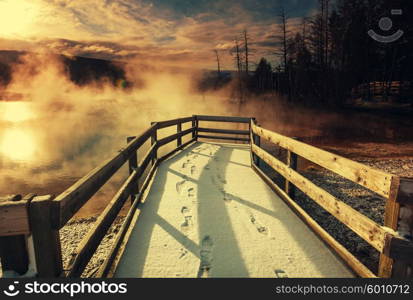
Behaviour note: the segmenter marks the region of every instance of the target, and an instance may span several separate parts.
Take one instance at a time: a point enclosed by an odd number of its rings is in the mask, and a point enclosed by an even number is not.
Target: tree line
[[[302,18],[300,27],[291,28],[289,14],[282,5],[277,18],[276,47],[273,54],[276,59],[272,62],[263,57],[255,65],[255,70],[251,71],[252,37],[249,36],[248,29],[244,30],[234,42],[232,53],[236,70],[233,76],[233,91],[242,103],[251,95],[271,92],[275,92],[286,96],[289,101],[317,105],[337,106],[343,104],[351,97],[360,97],[368,101],[378,100],[372,87],[380,84],[381,101],[389,101],[413,103],[413,66],[412,25],[409,16],[413,9],[413,1],[405,0],[396,1],[376,0],[318,0],[318,11],[311,17]],[[384,36],[389,35],[403,29],[403,36],[394,42],[388,43],[379,42],[367,35],[370,29]],[[223,73],[220,63],[219,51],[215,50],[217,65],[217,87],[222,86],[222,82],[228,82]],[[385,31],[379,25],[386,16],[393,22],[391,30]],[[395,15],[390,14],[395,8],[399,13]]]

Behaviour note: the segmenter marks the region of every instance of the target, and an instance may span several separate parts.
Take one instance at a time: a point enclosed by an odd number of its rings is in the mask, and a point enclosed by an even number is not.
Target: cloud
[[[6,3],[0,16],[15,8],[18,3],[24,12],[26,7],[31,13],[26,15],[30,16],[21,32],[10,35],[0,33],[0,47],[13,48],[13,41],[19,41],[14,48],[27,49],[44,49],[58,53],[117,60],[136,59],[155,60],[159,63],[178,65],[185,61],[188,65],[195,64],[200,68],[208,68],[214,65],[213,49],[222,50],[222,63],[225,68],[233,68],[233,61],[227,50],[233,48],[233,42],[246,28],[255,51],[252,59],[258,59],[260,55],[267,55],[275,44],[274,37],[279,29],[276,24],[279,1],[265,1],[245,0],[239,1],[209,0],[169,1],[163,0],[9,0],[2,0]],[[290,24],[293,33],[299,25],[297,14],[306,15],[312,10],[315,1],[299,1],[289,0],[288,6],[292,20]],[[18,13],[16,19],[26,16]]]

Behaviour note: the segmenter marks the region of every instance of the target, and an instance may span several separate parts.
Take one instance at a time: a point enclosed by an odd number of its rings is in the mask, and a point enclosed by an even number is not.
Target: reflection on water
[[[0,102],[0,195],[35,193],[39,195],[50,194],[58,195],[100,162],[100,153],[104,156],[110,154],[113,149],[107,141],[113,138],[104,132],[110,130],[101,125],[90,116],[85,119],[77,119],[67,114],[56,112],[49,114],[40,114],[36,112],[44,112],[44,107],[37,107],[31,102]],[[92,205],[98,210],[104,206],[105,201]],[[113,191],[110,186],[106,189],[105,198],[110,199],[110,195],[107,191]],[[98,124],[99,131],[91,128],[90,124]],[[99,114],[97,118],[105,119],[105,114]],[[94,212],[94,208],[88,209]]]
[[[25,162],[23,163],[33,162],[34,156],[37,149],[36,140],[32,131],[28,128],[21,128],[12,126],[12,127],[4,129],[0,138],[0,152],[2,156],[14,162]]]
[[[35,154],[37,146],[35,134],[33,130],[26,122],[35,118],[35,114],[32,108],[31,103],[27,102],[0,102],[0,157],[1,161],[15,164],[22,163],[26,164],[28,163],[32,163],[35,158]]]
[[[3,102],[0,106],[0,120],[4,122],[4,121],[9,122],[16,123],[29,120],[35,118],[35,114],[31,105],[31,103],[27,102]]]

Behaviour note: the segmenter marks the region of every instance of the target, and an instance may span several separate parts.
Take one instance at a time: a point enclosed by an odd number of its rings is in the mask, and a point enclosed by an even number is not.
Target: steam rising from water
[[[230,99],[231,86],[220,91],[201,94],[194,87],[194,78],[198,78],[198,72],[170,70],[161,67],[148,69],[132,61],[125,66],[126,78],[136,88],[126,89],[114,87],[110,82],[97,82],[84,86],[79,86],[71,82],[60,56],[45,54],[28,54],[22,59],[23,63],[14,66],[12,82],[7,86],[7,91],[23,93],[28,101],[20,102],[0,102],[0,191],[0,195],[19,193],[58,194],[125,145],[127,136],[137,136],[150,126],[151,122],[199,114],[255,116],[263,126],[290,136],[321,136],[326,134],[326,130],[337,127],[339,131],[342,125],[357,127],[357,120],[351,121],[348,115],[339,117],[335,114],[313,111],[292,106],[273,95],[259,99],[251,98],[241,106],[235,101]],[[110,199],[122,176],[127,175],[124,169],[121,177],[116,178],[98,197],[101,201],[92,205],[92,210],[100,209]],[[372,127],[366,125],[367,119],[362,117],[364,128]],[[383,124],[381,120],[378,129],[382,132]]]
[[[12,82],[8,85],[7,90],[24,94],[27,102],[0,102],[0,175],[2,179],[0,186],[0,194],[24,193],[35,192],[41,194],[60,193],[78,178],[84,175],[103,160],[125,145],[127,136],[138,135],[150,126],[150,122],[203,113],[216,114],[229,114],[231,110],[224,107],[225,99],[220,96],[202,96],[193,91],[191,78],[196,75],[181,72],[152,70],[141,72],[138,67],[131,64],[126,68],[127,80],[138,86],[145,86],[129,89],[116,88],[108,82],[98,82],[83,86],[79,86],[70,81],[62,61],[58,56],[44,54],[40,55],[28,54],[22,59],[23,63],[14,66]]]

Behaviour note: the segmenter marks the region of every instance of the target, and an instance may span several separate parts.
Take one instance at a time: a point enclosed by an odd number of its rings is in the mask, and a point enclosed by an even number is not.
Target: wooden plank
[[[412,203],[413,189],[413,180],[410,178],[398,178],[393,182],[391,195],[386,203],[385,220],[385,225],[390,227],[401,234],[410,239],[413,231],[413,207]],[[413,278],[413,261],[405,258],[413,255],[413,251],[408,249],[407,244],[403,244],[403,241],[399,241],[394,236],[390,242],[396,243],[396,251],[398,247],[405,251],[404,258],[397,250],[396,254],[391,255],[390,253],[395,250],[391,248],[393,245],[389,245],[390,249],[381,255],[380,260],[380,273],[383,277],[400,278]]]
[[[220,136],[202,135],[197,135],[198,138],[212,139],[219,140],[225,140],[236,141],[240,141],[249,142],[249,138],[244,138],[232,137]]]
[[[405,239],[400,238],[390,234],[388,234],[387,237],[386,242],[386,246],[383,252],[383,254],[395,260],[399,260],[403,261],[407,263],[413,263],[413,242]]]
[[[175,125],[186,123],[192,121],[193,121],[194,117],[184,117],[186,118],[181,118],[170,120],[165,121],[157,122],[158,125],[157,128],[160,129],[168,127]]]
[[[182,138],[180,135],[177,139],[177,147],[178,147],[182,145]],[[180,123],[178,124],[177,125],[177,132],[178,134],[182,132],[182,124]]]
[[[123,165],[138,148],[149,139],[156,127],[152,126],[140,136],[131,141],[126,147],[94,169],[58,196],[53,200],[52,209],[56,211],[53,215],[52,221],[54,228],[59,229],[64,226],[67,222],[111,177],[114,173],[120,169]]]
[[[400,210],[400,203],[397,202],[397,200],[400,188],[400,177],[394,177],[391,184],[390,193],[389,197],[386,202],[384,220],[384,225],[392,230],[397,231],[398,226],[398,222]],[[379,276],[383,278],[388,278],[392,277],[392,272],[394,260],[384,253],[381,253],[379,263]]]
[[[22,198],[23,197],[19,194],[15,194],[17,195],[0,196],[0,203],[3,202],[7,202],[12,201],[10,202],[20,201]]]
[[[399,179],[400,181],[400,189],[398,193],[398,196],[396,200],[399,203],[407,205],[413,205],[413,178],[405,178],[403,177]]]
[[[192,124],[192,128],[196,128],[195,129],[192,133],[192,138],[197,140],[198,136],[197,138],[198,132],[199,122],[196,116],[193,116]]]
[[[8,236],[0,236],[0,251],[1,265],[3,273],[7,271],[12,271],[16,272],[21,275],[25,274],[28,270],[29,260],[27,247],[26,242],[26,237],[23,233],[22,235]],[[11,197],[6,198],[5,201],[9,200],[12,201],[18,201],[25,204],[27,212],[29,202],[35,197],[35,194],[29,194],[23,198],[19,195]],[[0,219],[0,228],[3,224],[1,218]],[[14,223],[10,223],[11,226],[14,226]],[[27,215],[27,223],[28,221],[28,213]],[[17,199],[21,199],[20,201]]]
[[[297,172],[293,170],[264,150],[253,144],[252,150],[264,161],[275,170],[287,179],[327,211],[366,241],[381,253],[384,248],[385,244],[385,237],[388,232],[389,231],[384,228],[346,204],[316,185],[306,178]]]
[[[35,251],[36,265],[39,277],[59,277],[62,273],[63,268],[62,263],[61,247],[59,233],[58,229],[53,228],[52,224],[51,215],[54,211],[52,209],[53,196],[47,195],[49,196],[39,196],[34,198],[31,202],[29,208],[29,215],[32,232],[34,249]]]
[[[204,128],[198,128],[198,132],[211,133],[229,134],[238,135],[248,135],[251,133],[247,130],[234,130],[222,129]]]
[[[25,235],[30,233],[30,229],[28,211],[28,201],[16,201],[17,197],[7,197],[9,198],[4,198],[2,202],[0,202],[0,236],[8,236]],[[10,200],[14,199],[14,201]]]
[[[265,129],[259,126],[253,125],[253,132],[265,139],[302,157],[315,163],[348,179],[373,191],[387,198],[389,195],[392,178],[395,176],[362,164],[328,152],[309,145],[281,135]]]
[[[179,133],[174,134],[170,136],[164,138],[158,141],[159,147],[163,146],[179,138],[180,137],[182,137],[194,131],[196,129],[193,127],[188,129],[187,129]]]
[[[25,235],[19,235],[15,236],[4,236],[0,237],[0,253],[1,265],[3,273],[7,271],[12,271],[16,272],[21,275],[25,274],[28,269],[28,256]]]
[[[251,119],[252,118],[246,117],[242,117],[222,116],[212,116],[200,115],[196,115],[196,119],[199,121],[221,122],[243,123],[249,123]]]
[[[133,186],[135,184],[137,177],[137,172],[135,169],[121,187],[100,215],[94,224],[93,227],[82,240],[72,255],[72,258],[68,267],[67,277],[80,277],[102,240],[129,196]]]
[[[131,156],[129,159],[129,173],[130,175],[134,172],[133,171],[137,169],[138,165],[138,153],[136,150]],[[133,202],[134,198],[134,197],[139,191],[139,184],[138,177],[132,185],[131,196],[131,203]],[[128,137],[127,139],[127,143],[131,142],[132,140],[136,138],[137,137]]]
[[[107,277],[111,272],[113,273],[115,268],[117,264],[116,262],[122,254],[122,251],[119,249],[127,243],[127,239],[125,240],[126,235],[139,204],[149,185],[152,179],[159,164],[158,160],[152,167],[142,185],[141,190],[128,212],[126,217],[120,229],[117,234],[109,254],[100,268],[97,274],[97,278]]]
[[[151,137],[151,145],[153,148],[156,144],[159,147],[157,131],[159,127],[159,123],[153,123],[152,121],[151,125],[156,127],[156,130],[153,131]],[[157,159],[157,149],[159,148],[155,148],[155,152],[152,156],[152,164],[156,164],[155,163]]]
[[[336,240],[326,231],[309,215],[281,189],[266,175],[255,165],[252,165],[254,171],[266,182],[269,187],[283,199],[286,203],[307,225],[315,233],[319,236],[321,240],[327,244],[336,254],[342,258],[343,262],[347,264],[355,273],[361,277],[366,278],[376,278],[376,276],[365,266],[344,247]]]
[[[294,153],[288,150],[287,151],[287,166],[295,171],[297,170],[298,156]],[[294,185],[291,182],[286,179],[285,182],[285,191],[291,199],[295,199],[295,195],[296,189]]]
[[[139,164],[137,170],[137,177],[139,178],[141,177],[151,161],[153,161],[153,159],[158,148],[158,143],[156,143],[151,146],[151,147],[147,152],[144,157]]]

